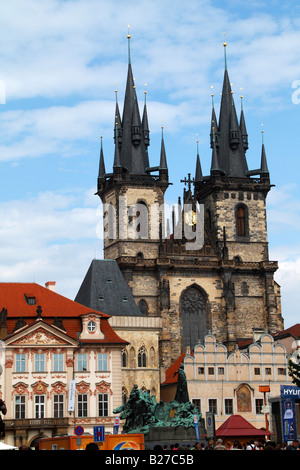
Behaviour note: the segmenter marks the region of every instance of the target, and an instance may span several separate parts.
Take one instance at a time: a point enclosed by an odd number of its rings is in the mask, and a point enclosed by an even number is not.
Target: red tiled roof
[[[299,338],[300,336],[300,323],[298,323],[287,329],[276,333],[273,335],[275,339],[285,336],[291,335],[295,337],[295,338]]]
[[[37,306],[42,306],[42,317],[74,317],[88,313],[91,310],[53,291],[35,283],[0,283],[0,311],[3,307],[6,308],[10,317],[36,317],[36,312]],[[35,304],[31,305],[26,302],[26,297],[35,297]],[[100,312],[103,317],[110,317],[107,315]]]
[[[23,318],[28,326],[32,324],[37,320],[37,307],[40,306],[42,310],[41,316],[43,321],[48,324],[52,324],[55,317],[61,318],[67,335],[77,340],[82,328],[81,321],[81,316],[93,312],[101,316],[101,329],[104,334],[105,338],[101,340],[97,340],[97,343],[108,344],[115,343],[121,343],[126,344],[127,342],[119,337],[112,328],[108,321],[111,316],[101,312],[96,312],[80,304],[35,283],[0,283],[0,312],[3,308],[7,309],[7,330],[8,334],[12,334],[18,318]],[[25,297],[35,297],[35,305],[29,304]]]
[[[247,347],[252,344],[253,344],[254,340],[252,339],[248,339],[250,340],[241,340],[237,341],[237,345],[239,349],[243,349]]]
[[[298,323],[287,329],[271,334],[275,340],[285,337],[289,336],[290,335],[296,338],[300,338],[300,324]],[[253,337],[252,339],[246,340],[241,340],[237,342],[238,347],[241,349],[247,348],[250,345],[254,343]]]
[[[216,437],[242,436],[261,436],[270,435],[271,433],[265,430],[257,429],[243,417],[239,415],[231,415],[216,431]]]

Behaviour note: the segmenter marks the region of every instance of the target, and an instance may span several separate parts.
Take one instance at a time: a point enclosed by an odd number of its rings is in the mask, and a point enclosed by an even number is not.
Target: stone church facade
[[[184,178],[185,188],[168,220],[164,208],[165,193],[170,185],[163,131],[162,132],[160,162],[159,167],[151,167],[148,152],[150,141],[146,99],[142,116],[140,114],[129,54],[128,72],[122,118],[116,101],[114,130],[115,150],[112,172],[106,172],[103,151],[101,146],[97,193],[104,206],[104,258],[115,260],[127,283],[142,315],[161,318],[159,345],[160,368],[167,369],[187,348],[192,349],[210,332],[230,350],[234,347],[237,341],[252,338],[254,328],[273,333],[283,329],[283,319],[281,313],[280,288],[273,278],[278,266],[277,262],[269,259],[266,217],[266,200],[271,184],[263,139],[259,169],[249,170],[247,163],[248,138],[243,109],[238,120],[225,59],[225,66],[221,103],[218,120],[213,103],[211,123],[211,147],[212,153],[210,174],[203,175],[198,151],[195,160],[195,173],[193,177],[189,174]]]

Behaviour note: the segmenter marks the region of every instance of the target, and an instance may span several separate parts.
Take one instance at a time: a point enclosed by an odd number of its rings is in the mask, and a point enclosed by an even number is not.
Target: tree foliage
[[[288,361],[288,373],[291,378],[292,378],[292,382],[298,386],[300,389],[300,354],[297,350]]]

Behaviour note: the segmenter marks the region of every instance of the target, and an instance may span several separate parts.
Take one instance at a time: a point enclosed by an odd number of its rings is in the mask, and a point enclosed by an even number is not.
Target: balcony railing
[[[6,430],[17,428],[24,428],[28,429],[39,428],[48,428],[61,427],[65,427],[69,425],[69,418],[43,418],[37,419],[34,418],[30,419],[8,419],[4,420]]]

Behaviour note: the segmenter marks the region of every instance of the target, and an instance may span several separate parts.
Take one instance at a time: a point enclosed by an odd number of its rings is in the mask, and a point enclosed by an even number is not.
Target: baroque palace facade
[[[5,401],[7,409],[5,420],[5,443],[15,446],[28,445],[34,448],[41,437],[50,437],[55,435],[72,434],[77,426],[82,426],[85,433],[93,434],[93,426],[104,425],[108,433],[112,433],[115,416],[112,411],[122,404],[122,376],[121,372],[122,350],[128,343],[117,335],[109,323],[109,316],[87,308],[54,292],[52,283],[47,283],[47,288],[34,283],[0,283],[0,297],[5,306],[0,313],[1,333],[1,351],[0,398]]]

